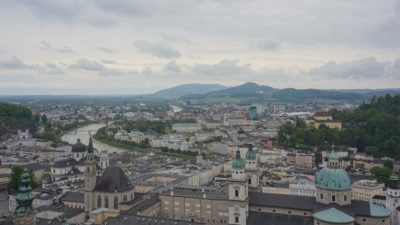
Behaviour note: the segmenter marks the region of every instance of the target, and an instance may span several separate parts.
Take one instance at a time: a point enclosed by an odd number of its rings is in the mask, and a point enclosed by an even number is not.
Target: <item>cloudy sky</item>
[[[400,0],[253,0],[78,0],[0,0],[0,94],[132,94],[147,93],[184,83],[218,83],[231,86],[250,81],[279,88],[289,87],[302,88],[379,88],[400,87]]]

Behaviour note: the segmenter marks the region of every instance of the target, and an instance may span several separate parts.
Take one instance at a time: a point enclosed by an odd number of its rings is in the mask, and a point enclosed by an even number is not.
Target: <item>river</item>
[[[71,144],[75,144],[78,138],[80,138],[82,143],[86,144],[87,145],[89,141],[90,133],[95,134],[98,129],[105,126],[105,124],[101,123],[95,123],[97,124],[93,124],[82,127],[67,133],[66,134],[62,136],[62,140],[67,142]],[[93,139],[93,146],[99,151],[107,150],[109,153],[116,152],[122,152],[126,151],[126,150],[107,145]]]

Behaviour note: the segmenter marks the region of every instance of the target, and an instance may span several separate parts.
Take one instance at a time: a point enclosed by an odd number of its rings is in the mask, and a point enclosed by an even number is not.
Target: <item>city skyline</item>
[[[189,1],[82,1],[78,0],[57,2],[40,0],[35,2],[25,1],[0,1],[0,22],[4,33],[0,47],[0,95],[32,94],[144,94],[186,83],[216,83],[228,86],[236,86],[248,81],[279,88],[293,87],[298,88],[339,89],[366,88],[399,88],[400,78],[400,2],[394,0],[385,2],[367,1],[305,1],[212,1],[193,2]]]

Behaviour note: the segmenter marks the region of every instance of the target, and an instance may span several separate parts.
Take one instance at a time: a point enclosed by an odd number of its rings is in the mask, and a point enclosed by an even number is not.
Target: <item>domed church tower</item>
[[[30,185],[30,177],[29,172],[26,168],[22,173],[21,178],[21,185],[19,188],[17,195],[16,194],[17,207],[15,211],[14,222],[15,225],[35,225],[36,223],[35,214],[34,216],[35,210],[32,204],[35,197],[32,193],[32,189]]]
[[[85,158],[85,200],[84,198],[85,204],[85,211],[88,212],[94,209],[95,207],[95,201],[93,191],[95,187],[97,182],[96,179],[96,168],[97,164],[96,160],[96,156],[94,152],[92,140],[92,137],[90,137],[87,154]]]
[[[249,144],[251,145],[248,145],[248,150],[245,157],[245,170],[248,180],[248,186],[251,188],[258,188],[259,183],[258,166],[257,157],[255,152],[253,149],[253,145]]]
[[[338,157],[335,151],[332,151],[328,158],[328,166],[319,171],[316,178],[316,201],[320,203],[327,204],[334,203],[342,206],[351,204],[351,182],[350,178],[348,174],[344,169],[340,168],[339,161]]]
[[[246,225],[247,221],[248,211],[248,185],[247,176],[245,172],[245,161],[241,159],[239,148],[236,152],[235,158],[232,162],[232,177],[229,183],[229,224]]]
[[[83,144],[79,138],[76,143],[72,146],[72,150],[71,150],[73,158],[77,161],[84,159],[87,153],[87,149],[86,145]]]

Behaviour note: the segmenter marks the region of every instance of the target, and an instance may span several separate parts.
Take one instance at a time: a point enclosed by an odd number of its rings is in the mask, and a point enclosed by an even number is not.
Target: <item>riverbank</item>
[[[95,140],[102,143],[113,147],[135,152],[143,153],[145,154],[152,153],[156,155],[169,156],[171,157],[182,158],[192,159],[196,156],[189,155],[182,153],[170,152],[164,151],[157,149],[145,148],[141,148],[136,145],[134,146],[130,144],[104,138],[105,136],[98,133],[102,131],[102,128],[99,128],[96,133],[93,137]]]
[[[142,149],[136,146],[134,146],[127,144],[119,142],[107,140],[100,137],[96,134],[92,136],[95,140],[107,145],[112,146],[114,147],[123,149],[133,151],[144,153],[148,153],[150,152],[145,150],[147,149]]]

